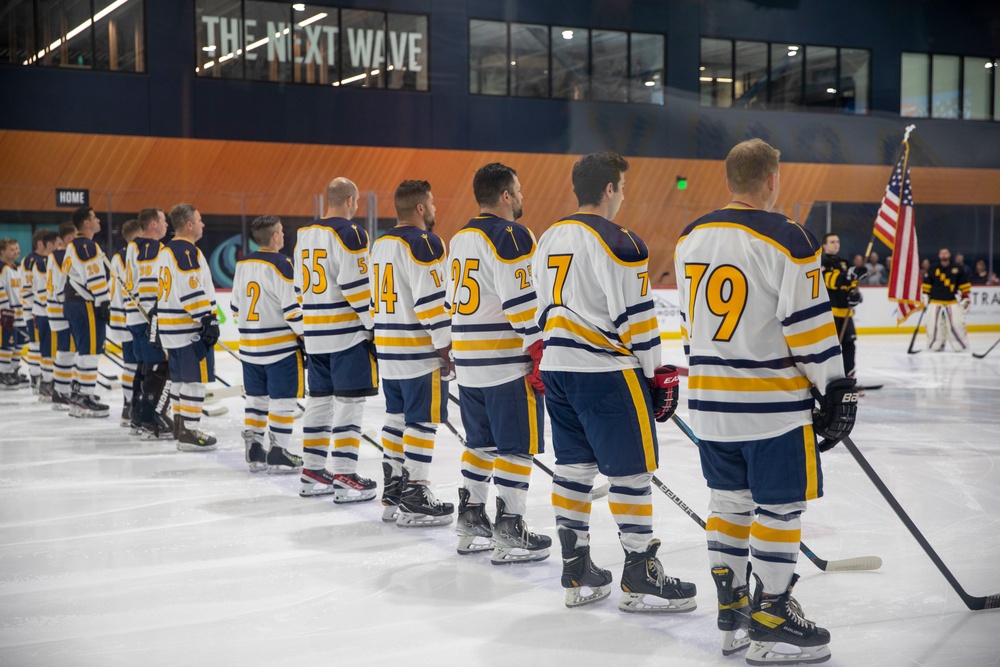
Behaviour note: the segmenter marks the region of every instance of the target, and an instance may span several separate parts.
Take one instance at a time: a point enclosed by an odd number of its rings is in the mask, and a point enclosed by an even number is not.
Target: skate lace
[[[815,623],[805,618],[804,612],[801,606],[794,597],[789,596],[787,600],[786,607],[790,617],[795,623],[808,629],[812,629],[815,627]]]
[[[661,564],[658,559],[655,558],[648,561],[647,572],[648,575],[652,575],[651,578],[654,579],[658,588],[662,588],[666,584],[676,586],[679,584],[680,580],[676,578],[667,576],[664,572]]]

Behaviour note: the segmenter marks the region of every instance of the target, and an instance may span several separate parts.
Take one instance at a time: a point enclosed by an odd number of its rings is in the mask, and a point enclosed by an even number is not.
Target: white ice
[[[109,420],[72,420],[22,391],[0,393],[0,665],[304,665],[308,664],[403,665],[739,665],[743,657],[722,658],[715,622],[715,597],[701,529],[655,488],[655,533],[664,543],[659,553],[668,573],[697,583],[699,609],[687,615],[643,616],[618,612],[616,597],[579,610],[564,608],[558,553],[540,563],[493,567],[486,555],[458,556],[452,527],[403,529],[381,522],[379,502],[335,506],[324,498],[299,498],[297,477],[248,473],[241,440],[242,400],[224,399],[228,414],[204,422],[222,441],[214,453],[180,453],[172,443],[139,442],[118,426],[119,391],[102,393],[113,409]],[[977,596],[1000,593],[1000,348],[982,360],[955,353],[906,354],[907,336],[867,336],[858,341],[861,382],[886,385],[863,396],[854,440],[967,592]],[[825,495],[804,516],[803,540],[819,557],[830,560],[877,554],[885,564],[876,572],[825,573],[800,556],[797,597],[809,616],[831,631],[832,665],[929,666],[1000,665],[1000,610],[969,611],[842,445],[823,456]],[[695,448],[671,423],[659,425],[661,467],[657,476],[703,518],[708,497]],[[438,496],[457,503],[460,445],[443,427],[438,434],[432,480]],[[619,576],[624,559],[605,500],[593,506],[593,560]],[[549,478],[536,470],[528,502],[528,523],[555,537]],[[381,482],[380,453],[363,443],[360,472]],[[382,399],[374,399],[365,410],[365,428],[373,433],[381,426]],[[230,382],[239,378],[236,362],[220,356],[219,373]],[[678,344],[666,344],[665,361],[684,363]],[[974,349],[988,348],[996,333],[972,335]]]

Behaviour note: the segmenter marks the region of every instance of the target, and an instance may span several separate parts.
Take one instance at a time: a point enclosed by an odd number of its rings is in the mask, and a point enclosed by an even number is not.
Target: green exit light
[[[676,176],[676,186],[678,190],[686,190],[688,183],[687,178],[682,176]]]

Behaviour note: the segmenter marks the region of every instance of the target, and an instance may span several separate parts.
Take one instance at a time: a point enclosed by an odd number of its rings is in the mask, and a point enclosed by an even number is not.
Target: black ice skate
[[[291,453],[286,449],[276,445],[273,436],[270,437],[270,448],[266,453],[267,474],[290,474],[297,473],[301,470],[303,463],[301,457]]]
[[[126,399],[123,404],[119,425],[124,428],[131,428],[131,413],[130,402]]]
[[[493,542],[495,547],[491,556],[491,562],[495,565],[501,565],[510,563],[538,561],[545,560],[549,555],[549,548],[552,543],[551,538],[545,535],[541,535],[528,531],[522,515],[507,513],[504,501],[500,498],[496,498],[497,514],[493,529]]]
[[[433,494],[427,485],[408,480],[400,498],[399,511],[395,524],[400,527],[426,527],[450,524],[454,511],[454,504],[440,501]]]
[[[402,492],[406,484],[407,474],[404,468],[402,475],[393,475],[393,467],[387,462],[383,461],[384,482],[382,499],[383,511],[382,520],[386,522],[395,522],[398,515],[398,508]]]
[[[748,634],[749,618],[750,611],[747,584],[734,587],[734,573],[727,567],[712,568],[712,576],[716,585],[718,597],[718,628],[723,632],[722,649],[723,655],[727,656],[746,649],[750,642]]]
[[[52,403],[52,409],[58,411],[68,411],[72,409],[72,405],[69,396],[58,391],[53,388],[50,402]]]
[[[244,430],[241,434],[244,440],[245,446],[245,460],[251,473],[261,472],[267,470],[267,464],[266,460],[267,454],[261,442],[253,431],[249,430]]]
[[[38,397],[39,395],[39,402],[46,403],[51,403],[52,401],[53,388],[54,382],[50,380],[51,381],[41,381],[39,384]]]
[[[72,395],[69,400],[71,407],[69,416],[79,418],[102,418],[109,416],[109,406],[105,404],[98,402],[93,395],[76,393]]]
[[[622,595],[619,602],[619,610],[631,613],[681,613],[693,611],[696,607],[696,586],[692,583],[684,582],[675,578],[666,576],[659,561],[656,557],[656,552],[661,544],[659,540],[653,539],[645,551],[627,553],[621,581]]]
[[[566,589],[565,603],[568,608],[589,604],[606,598],[610,595],[611,573],[597,566],[591,561],[589,545],[576,547],[577,537],[571,529],[559,528],[558,533],[562,549],[563,568],[560,585]],[[584,593],[583,588],[589,589],[589,593]]]
[[[456,531],[458,538],[457,552],[463,555],[485,551],[493,548],[493,527],[485,511],[485,503],[469,505],[470,493],[467,488],[458,488],[459,504]]]
[[[217,439],[213,436],[207,434],[198,429],[192,430],[188,429],[182,418],[175,419],[177,436],[177,449],[180,451],[186,451],[190,452],[199,451],[210,451],[216,448]]]
[[[786,592],[779,595],[763,595],[763,585],[755,574],[756,585],[751,604],[751,617],[749,627],[750,646],[745,661],[751,665],[772,665],[813,664],[828,661],[831,656],[828,646],[830,634],[827,630],[804,618],[804,612],[791,594],[794,586],[799,577],[795,574]],[[781,650],[776,649],[777,644]]]
[[[175,426],[174,421],[165,417],[159,413],[154,413],[153,421],[140,424],[140,437],[142,441],[171,440],[175,439]]]
[[[376,497],[377,482],[361,476],[356,473],[348,474],[333,474],[333,503],[344,504],[369,501]]]
[[[0,373],[0,390],[17,390],[20,386],[20,382],[15,371],[10,373]]]

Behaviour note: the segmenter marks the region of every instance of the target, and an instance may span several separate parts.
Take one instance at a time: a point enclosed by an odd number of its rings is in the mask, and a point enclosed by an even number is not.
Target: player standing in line
[[[304,341],[309,360],[308,385],[309,395],[303,421],[303,465],[300,496],[333,495],[334,503],[351,503],[371,500],[376,497],[376,482],[357,474],[358,456],[365,397],[378,395],[378,371],[375,357],[368,277],[369,238],[366,229],[351,220],[358,209],[359,193],[357,186],[347,178],[337,177],[328,184],[326,217],[313,221],[298,230],[294,260],[297,285],[302,297]],[[332,472],[327,470],[328,455],[332,465]]]
[[[395,520],[398,526],[410,527],[450,524],[454,504],[438,501],[429,489],[429,474],[437,425],[447,420],[448,379],[453,376],[454,365],[449,358],[451,347],[449,307],[446,301],[445,250],[443,241],[428,229],[434,224],[435,208],[431,186],[427,181],[407,180],[398,186],[393,197],[399,223],[372,244],[370,287],[379,363],[381,367],[387,414],[383,433],[385,485],[382,501],[384,506],[383,521]]]
[[[853,319],[853,308],[862,302],[862,297],[857,283],[864,275],[864,270],[850,265],[847,259],[839,256],[840,240],[837,234],[828,233],[823,236],[822,245],[822,263],[823,279],[832,308],[832,313],[842,349],[845,376],[855,377],[856,340],[857,336]]]
[[[133,337],[127,327],[126,310],[125,306],[127,299],[122,286],[126,284],[126,255],[128,246],[140,231],[140,225],[138,219],[131,219],[122,224],[121,233],[126,245],[113,254],[110,262],[112,275],[109,282],[110,297],[110,319],[107,332],[108,339],[121,347],[124,368],[121,374],[121,382],[123,393],[123,406],[119,425],[127,428],[133,424],[134,384],[136,379],[138,359],[135,355]]]
[[[706,532],[711,569],[719,601],[718,628],[724,632],[722,650],[727,656],[752,644],[746,657],[750,664],[824,662],[829,656],[829,632],[807,620],[791,593],[798,576],[794,574],[806,501],[822,496],[822,473],[816,435],[836,441],[850,433],[858,404],[854,379],[846,378],[829,301],[823,283],[819,244],[806,229],[772,211],[779,192],[779,152],[758,138],[735,145],[726,159],[727,184],[732,194],[732,203],[689,224],[677,242],[675,260],[683,337],[690,364],[689,379],[691,426],[698,438],[703,473],[712,492]],[[798,653],[774,652],[777,642],[797,647]],[[748,590],[748,558],[756,584],[751,597]],[[814,394],[821,408],[814,418]]]
[[[72,391],[74,379],[73,368],[76,351],[64,310],[64,290],[66,283],[66,274],[63,267],[67,250],[77,234],[76,227],[71,221],[60,225],[56,247],[46,264],[46,307],[51,333],[51,348],[53,359],[53,386],[51,401],[54,410],[65,411],[72,409],[69,401]]]
[[[962,266],[951,262],[951,254],[949,248],[941,248],[938,254],[939,262],[930,267],[922,282],[922,292],[926,297],[930,318],[926,329],[929,349],[935,351],[943,351],[946,343],[950,343],[955,350],[962,351],[968,349],[968,343],[965,316],[971,305],[971,280]]]
[[[571,176],[580,211],[555,223],[541,237],[532,263],[538,302],[537,322],[544,332],[544,355],[540,363],[556,458],[552,498],[563,556],[562,582],[567,606],[577,606],[606,598],[610,593],[611,573],[593,564],[590,557],[590,519],[593,482],[599,470],[611,482],[609,504],[626,557],[621,582],[620,609],[627,612],[682,612],[695,610],[696,585],[665,575],[656,553],[661,543],[653,537],[652,476],[658,466],[658,447],[654,419],[666,421],[677,405],[677,369],[660,365],[660,336],[651,294],[646,244],[631,231],[612,222],[624,201],[625,173],[630,166],[621,155],[607,152],[584,156],[574,165]]]
[[[208,451],[216,448],[216,438],[201,431],[200,424],[207,383],[214,380],[214,347],[220,336],[214,285],[208,263],[195,243],[202,238],[204,226],[200,212],[192,204],[182,203],[172,207],[169,217],[176,236],[158,254],[159,287],[157,305],[157,329],[163,348],[167,351],[170,377],[178,398],[174,415],[177,449],[181,451]]]
[[[158,259],[162,246],[161,242],[169,228],[164,211],[159,208],[144,208],[138,215],[140,231],[127,248],[125,259],[125,285],[134,298],[125,300],[126,326],[132,335],[134,356],[137,362],[136,386],[133,399],[135,408],[131,415],[132,433],[140,435],[143,440],[162,440],[175,438],[175,421],[168,414],[171,406],[168,397],[169,388],[167,355],[163,349],[150,343],[149,323],[146,319],[156,312],[158,287]]]
[[[20,387],[21,377],[18,372],[20,341],[20,332],[25,326],[25,315],[21,299],[22,289],[21,276],[17,262],[20,257],[20,245],[14,238],[1,238],[0,243],[0,390],[15,390]]]
[[[543,389],[537,366],[542,354],[541,332],[535,323],[537,302],[531,276],[531,257],[536,245],[533,234],[516,220],[524,213],[521,185],[514,170],[500,163],[491,163],[476,171],[472,187],[481,212],[454,236],[450,250],[452,313],[452,341],[461,401],[461,415],[467,436],[467,447],[462,457],[463,486],[459,490],[458,553],[464,554],[493,549],[493,563],[542,560],[548,557],[551,538],[528,531],[524,519],[533,456],[544,451]],[[485,510],[491,476],[497,487],[496,520],[492,526]]]
[[[34,301],[35,301],[34,272],[35,265],[40,261],[44,262],[44,256],[38,252],[42,245],[41,238],[45,233],[53,233],[46,230],[38,230],[32,236],[32,251],[24,257],[20,265],[21,299],[25,322],[25,331],[27,335],[28,345],[24,358],[27,364],[32,392],[38,394],[41,376],[40,364],[41,360],[39,344],[36,329]]]
[[[285,243],[282,220],[275,216],[261,216],[251,222],[251,235],[260,248],[237,263],[231,296],[231,309],[239,324],[240,346],[246,401],[244,440],[246,461],[251,472],[296,473],[302,467],[302,460],[288,451],[291,442],[296,400],[303,396],[304,372],[300,341],[303,329],[301,299],[294,283],[294,267],[291,259],[280,252]],[[269,432],[269,446],[265,448],[263,441],[265,426]]]
[[[99,355],[103,354],[107,324],[110,318],[110,300],[104,253],[92,238],[101,229],[101,222],[91,207],[80,207],[73,214],[73,221],[78,233],[66,250],[63,267],[66,278],[63,294],[63,308],[76,351],[72,372],[79,388],[70,395],[70,417],[89,418],[107,417],[109,413],[109,406],[96,400],[96,389]]]
[[[36,258],[31,266],[32,313],[33,313],[35,341],[39,352],[40,372],[40,381],[38,387],[39,401],[44,402],[51,402],[53,382],[53,355],[47,311],[46,273],[47,263],[59,239],[56,232],[49,230],[40,230],[33,235]]]

